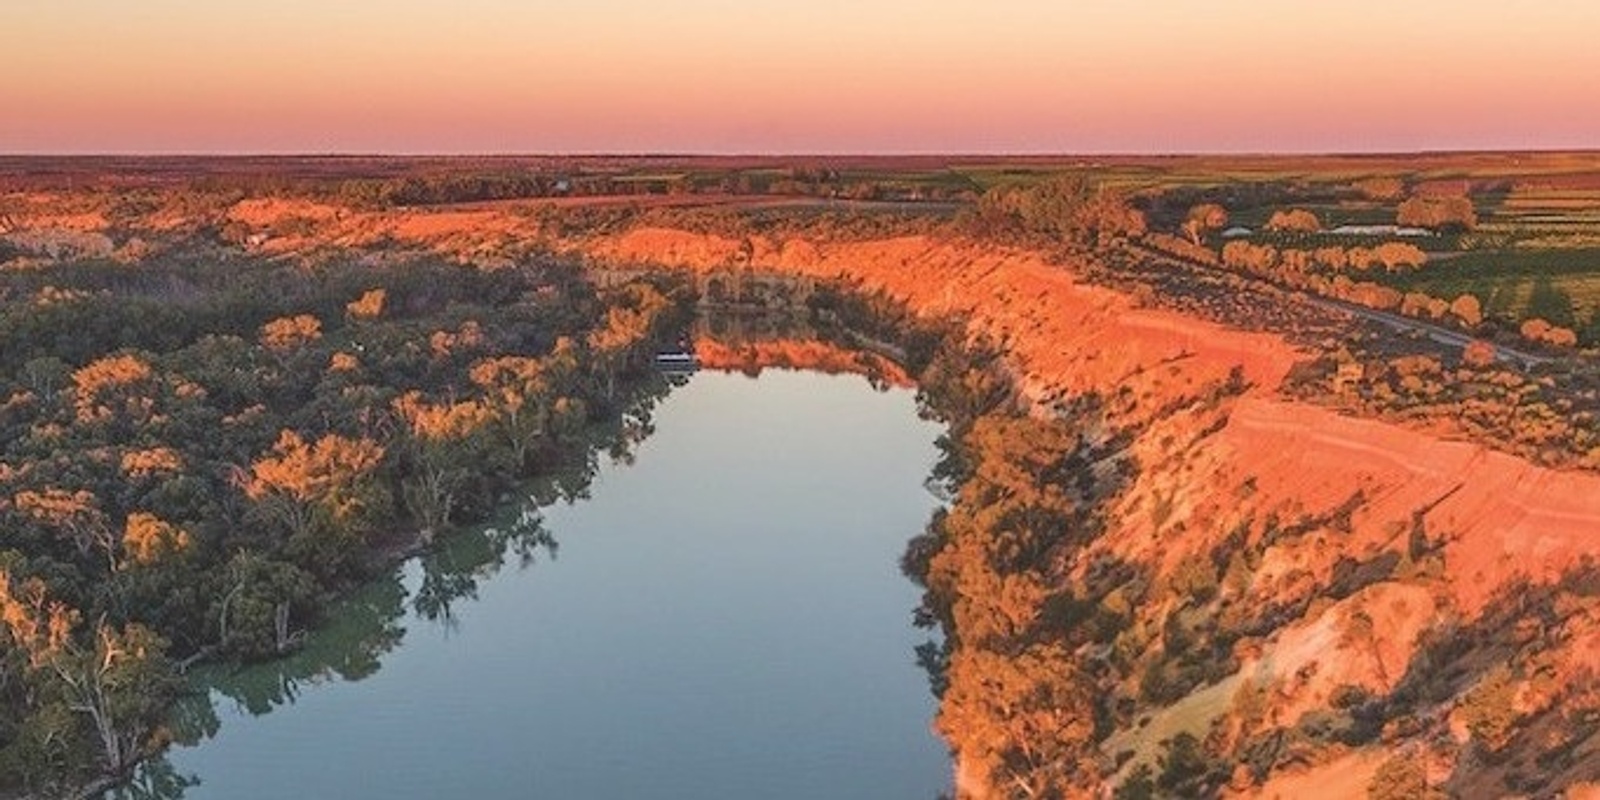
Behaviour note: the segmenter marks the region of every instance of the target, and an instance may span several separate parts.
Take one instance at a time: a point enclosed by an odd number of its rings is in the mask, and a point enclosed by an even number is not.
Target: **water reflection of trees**
[[[703,367],[740,372],[755,378],[766,368],[795,369],[831,374],[858,374],[866,377],[875,390],[885,391],[892,387],[908,387],[912,384],[898,347],[855,330],[829,310],[801,307],[797,308],[725,308],[703,309],[694,326],[695,347]]]
[[[217,677],[209,683],[213,694],[235,701],[239,709],[253,716],[265,714],[280,706],[294,704],[306,686],[338,680],[359,681],[376,673],[381,667],[382,656],[394,649],[404,637],[405,629],[400,623],[405,614],[406,590],[397,573],[370,584],[338,606],[328,619],[324,628],[307,639],[303,647],[287,658],[265,664],[250,666]]]
[[[497,574],[506,564],[508,557],[514,557],[520,570],[533,566],[541,552],[553,560],[558,548],[555,538],[544,526],[538,498],[530,495],[509,520],[453,539],[438,551],[422,558],[422,580],[412,600],[412,607],[419,617],[453,629],[457,623],[451,609],[458,600],[477,600],[480,582]]]
[[[481,587],[510,564],[524,570],[546,559],[555,560],[560,545],[545,525],[540,509],[553,503],[586,500],[603,460],[630,465],[640,445],[654,433],[654,412],[660,400],[689,377],[659,375],[640,387],[636,401],[585,447],[546,452],[545,478],[533,484],[491,524],[439,540],[436,548],[417,560],[415,590],[408,589],[403,571],[395,570],[344,599],[295,653],[275,661],[243,667],[214,667],[196,671],[196,692],[173,707],[169,725],[175,744],[196,745],[219,734],[222,726],[218,703],[232,701],[236,710],[255,717],[295,703],[305,690],[327,682],[358,682],[381,671],[384,657],[404,642],[408,617],[451,630],[457,623],[458,603],[476,601]],[[726,337],[722,343],[735,347],[763,341],[832,341],[844,352],[851,349],[835,337],[825,336],[803,316],[787,314],[746,315],[735,323],[725,312],[718,324],[707,323],[696,332],[702,335],[714,331]],[[133,781],[107,796],[113,800],[179,800],[202,779],[180,773],[164,756],[144,763]],[[941,644],[930,642],[917,653],[938,690],[946,655]],[[869,370],[860,370],[872,380],[880,376]]]
[[[113,800],[178,800],[186,794],[187,789],[200,785],[201,781],[195,776],[181,774],[164,756],[142,764],[137,773],[129,782],[115,790],[107,797]]]
[[[219,665],[196,670],[192,675],[195,691],[177,702],[169,713],[167,728],[175,745],[196,745],[219,734],[222,726],[216,703],[232,700],[237,710],[255,717],[296,702],[304,690],[326,682],[358,682],[381,671],[384,656],[400,646],[408,629],[402,623],[413,613],[417,619],[453,628],[455,603],[477,599],[479,586],[511,563],[524,570],[546,558],[555,560],[558,542],[544,524],[541,507],[560,501],[570,503],[586,499],[604,453],[615,463],[631,463],[638,446],[654,432],[653,413],[660,401],[685,379],[654,376],[640,386],[629,410],[593,436],[589,447],[570,449],[547,465],[546,477],[525,487],[528,492],[492,524],[464,531],[439,542],[438,548],[417,560],[421,578],[414,593],[407,590],[403,570],[396,569],[356,591],[335,606],[319,628],[294,653],[275,661],[243,666]],[[164,755],[142,763],[131,781],[105,794],[106,800],[181,800],[189,788],[202,784],[198,776],[181,774]]]

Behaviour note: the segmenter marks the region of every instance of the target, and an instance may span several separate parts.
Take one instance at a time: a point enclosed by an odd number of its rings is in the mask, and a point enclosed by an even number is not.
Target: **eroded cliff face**
[[[1140,305],[1127,295],[1076,281],[1072,264],[1049,264],[1032,254],[927,238],[845,243],[741,240],[662,229],[645,229],[583,242],[584,252],[605,259],[705,270],[740,263],[850,281],[900,300],[919,315],[967,318],[969,335],[1003,346],[1021,393],[1041,416],[1080,395],[1100,396],[1106,428],[1135,434],[1122,454],[1137,466],[1132,482],[1110,500],[1106,528],[1075,561],[1083,571],[1101,554],[1148,568],[1150,584],[1133,610],[1131,646],[1158,652],[1171,641],[1158,633],[1177,615],[1232,629],[1237,669],[1221,681],[1196,687],[1134,729],[1118,729],[1101,747],[1109,783],[1117,783],[1140,761],[1159,767],[1159,741],[1187,732],[1223,751],[1243,749],[1278,730],[1302,733],[1301,756],[1236,770],[1224,791],[1242,796],[1345,796],[1363,793],[1391,756],[1425,760],[1429,784],[1488,795],[1530,784],[1558,789],[1595,774],[1587,730],[1573,714],[1596,705],[1594,671],[1600,651],[1591,559],[1600,548],[1600,475],[1549,470],[1483,447],[1380,421],[1356,419],[1281,396],[1277,388],[1300,354],[1279,335],[1238,331]],[[1318,737],[1314,727],[1371,702],[1385,702],[1373,734]],[[973,798],[1017,793],[991,767],[957,759],[961,788]],[[944,730],[960,746],[961,731]]]
[[[1131,295],[1078,281],[1079,264],[1047,262],[1035,253],[930,237],[844,242],[721,236],[658,228],[556,238],[517,212],[368,212],[262,200],[233,207],[226,218],[271,234],[250,245],[272,253],[393,242],[491,266],[502,246],[537,241],[601,260],[702,271],[743,265],[844,281],[886,294],[926,318],[964,318],[969,337],[1001,346],[1018,392],[1041,419],[1071,412],[1080,397],[1099,401],[1091,437],[1115,445],[1100,457],[1132,466],[1114,494],[1098,499],[1103,527],[1057,567],[1063,585],[1104,582],[1096,570],[1110,563],[1139,577],[1095,599],[1127,625],[1103,646],[1063,654],[1076,662],[1112,665],[1096,686],[1104,712],[1083,781],[1059,793],[1091,796],[1138,785],[1141,765],[1159,783],[1181,767],[1224,776],[1185,784],[1240,797],[1415,796],[1429,787],[1467,796],[1574,791],[1600,774],[1600,566],[1600,475],[1552,470],[1427,430],[1349,417],[1283,396],[1278,389],[1301,353],[1279,335],[1237,330],[1139,304]],[[1005,727],[948,709],[938,724],[956,749],[958,786],[973,798],[1024,796],[1016,776],[987,756]],[[1188,733],[1210,759],[1188,767],[1165,743]],[[966,698],[990,691],[977,668],[960,675]],[[1212,650],[1197,678],[1182,650]],[[707,350],[701,357],[738,364],[749,355]]]

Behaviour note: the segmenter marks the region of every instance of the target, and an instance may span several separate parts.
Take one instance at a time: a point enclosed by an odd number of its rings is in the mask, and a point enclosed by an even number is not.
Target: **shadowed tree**
[[[490,418],[490,412],[478,401],[432,404],[423,401],[419,393],[411,392],[395,401],[393,410],[406,424],[405,452],[410,469],[401,484],[405,505],[420,523],[423,542],[430,544],[436,534],[447,527],[462,487],[474,472],[481,472],[490,467],[483,443],[483,431]]]
[[[1181,228],[1186,237],[1194,244],[1200,245],[1208,234],[1227,225],[1229,218],[1227,211],[1220,205],[1213,203],[1204,203],[1191,207]]]
[[[283,430],[272,450],[234,478],[257,510],[287,534],[285,543],[297,556],[297,562],[328,577],[338,573],[352,557],[367,530],[367,516],[380,510],[387,497],[376,481],[375,471],[385,455],[383,447],[371,440],[330,434],[310,443],[291,430]]]

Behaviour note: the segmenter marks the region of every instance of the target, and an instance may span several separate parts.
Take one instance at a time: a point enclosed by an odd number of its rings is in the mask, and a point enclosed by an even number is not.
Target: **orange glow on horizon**
[[[628,0],[597,0],[577,8],[496,0],[319,3],[303,0],[240,7],[183,0],[59,0],[8,10],[10,39],[0,58],[0,152],[985,152],[1296,151],[1600,146],[1600,111],[1592,85],[1600,60],[1589,40],[1600,27],[1600,4],[1560,0],[1523,8],[1479,2],[1393,4],[1366,0],[1273,10],[1241,0],[1197,4],[1176,0],[1128,4],[1017,2],[996,10],[954,0],[865,4],[784,0],[762,4],[693,0],[668,6]]]

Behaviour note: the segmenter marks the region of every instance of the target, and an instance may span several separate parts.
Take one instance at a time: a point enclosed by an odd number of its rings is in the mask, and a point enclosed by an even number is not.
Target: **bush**
[[[1277,211],[1273,213],[1265,225],[1266,230],[1276,232],[1298,232],[1313,233],[1322,230],[1321,222],[1314,213],[1303,209],[1294,209],[1286,211]]]
[[[1397,224],[1404,226],[1416,226],[1438,230],[1469,231],[1475,229],[1478,221],[1471,199],[1465,196],[1442,196],[1420,195],[1409,198],[1400,204],[1397,211]]]

